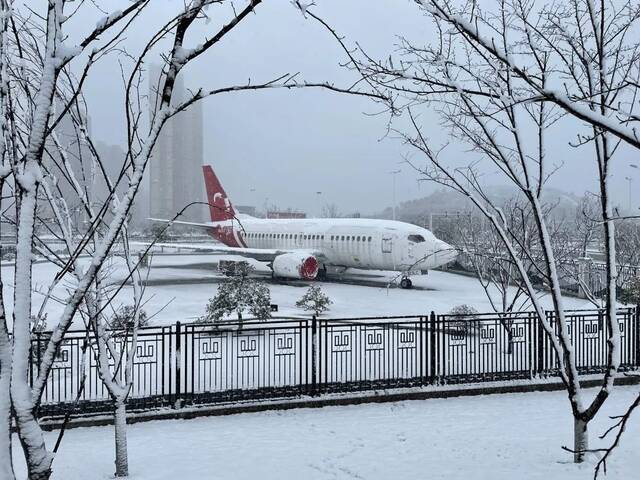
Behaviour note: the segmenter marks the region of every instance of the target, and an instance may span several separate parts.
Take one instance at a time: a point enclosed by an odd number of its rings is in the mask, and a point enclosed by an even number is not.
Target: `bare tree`
[[[323,205],[321,213],[321,217],[324,218],[337,218],[341,217],[338,206],[334,203],[328,203]]]
[[[349,65],[362,75],[363,80],[389,90],[395,101],[390,107],[397,111],[401,102],[406,109],[415,133],[399,132],[405,141],[424,155],[425,166],[413,164],[425,177],[458,191],[469,198],[495,228],[523,280],[527,293],[556,354],[574,418],[574,449],[576,462],[581,462],[588,447],[587,427],[611,392],[619,363],[619,328],[616,316],[615,296],[617,276],[614,212],[610,197],[611,164],[622,141],[635,148],[640,147],[640,138],[632,124],[638,120],[634,111],[638,83],[639,47],[630,37],[640,18],[640,7],[632,2],[617,4],[588,0],[548,3],[523,0],[501,0],[493,9],[485,10],[475,1],[416,0],[420,13],[429,18],[439,37],[432,45],[416,45],[402,38],[397,57],[379,62],[362,51],[351,52]],[[560,158],[552,158],[545,144],[549,129],[561,118],[576,128],[575,147],[592,146],[596,176],[598,183],[606,269],[605,311],[607,338],[607,366],[598,393],[592,401],[586,402],[579,382],[573,345],[567,328],[561,291],[561,275],[550,232],[550,223],[543,206],[542,195],[549,177],[562,163]],[[548,283],[557,321],[553,325],[537,298],[531,275],[517,250],[518,241],[501,208],[490,200],[486,179],[479,172],[491,167],[521,192],[532,212],[544,267],[540,273]],[[424,134],[418,110],[424,105],[433,106],[440,114],[454,139],[466,143],[478,155],[478,161],[462,166],[452,165]],[[534,142],[524,132],[533,132]]]
[[[599,199],[595,196],[590,194],[583,195],[577,208],[574,221],[575,229],[575,235],[580,247],[580,257],[585,258],[589,257],[588,249],[591,244],[600,238],[600,232],[602,224]]]
[[[640,272],[640,222],[636,219],[626,219],[621,221],[617,222],[615,235],[616,249],[616,256],[619,267],[619,275],[617,281],[618,287],[623,288],[634,278],[636,278]]]
[[[11,191],[1,199],[5,220],[15,222],[17,243],[13,277],[14,291],[12,333],[11,338],[4,314],[4,299],[0,298],[0,399],[0,462],[3,478],[12,478],[9,424],[12,412],[31,480],[49,479],[54,455],[47,449],[37,417],[38,407],[58,350],[74,320],[85,319],[87,329],[94,332],[102,360],[114,341],[105,332],[105,314],[112,298],[104,298],[103,280],[105,263],[120,240],[126,244],[128,219],[155,144],[166,122],[198,101],[215,95],[269,89],[322,88],[346,94],[383,96],[360,90],[358,84],[344,89],[325,82],[316,83],[299,81],[296,74],[276,74],[269,80],[194,90],[184,101],[174,101],[173,92],[177,76],[188,65],[216,46],[232,31],[251,20],[262,0],[245,0],[240,6],[221,0],[192,0],[176,6],[177,13],[153,33],[137,56],[126,49],[126,35],[142,11],[152,8],[151,0],[133,0],[122,10],[108,12],[78,40],[66,32],[67,21],[80,10],[98,7],[93,1],[42,0],[43,16],[36,12],[38,5],[2,0],[0,22],[0,98],[2,139],[0,184]],[[83,88],[98,62],[110,55],[119,56],[125,101],[126,155],[118,175],[110,181],[107,196],[96,203],[81,180],[106,177],[106,171],[85,126],[89,105],[83,100]],[[43,349],[35,378],[29,379],[29,356],[32,322],[32,268],[35,252],[59,267],[36,318],[46,314],[46,302],[55,301],[55,289],[66,276],[75,279],[60,317],[47,319],[53,330]],[[150,113],[142,91],[146,65],[160,52],[164,65]],[[76,170],[69,146],[59,137],[59,126],[68,119],[74,124],[73,133],[87,151],[88,163],[79,158],[80,170]],[[122,361],[126,379],[116,382],[102,362],[101,374],[115,400],[124,400],[132,376],[126,374],[133,352]],[[208,22],[207,7],[217,4],[220,16],[227,15],[226,23],[212,28],[200,42],[189,36],[194,26]],[[37,235],[40,228],[64,242],[64,252],[55,252]],[[70,189],[72,199],[59,194],[61,181]],[[117,474],[126,474],[126,461],[118,464]],[[129,258],[126,263],[131,276],[136,270]],[[123,421],[124,409],[116,410],[118,423]],[[79,226],[77,212],[87,223]],[[121,460],[126,450],[121,448],[117,455]],[[90,254],[86,262],[79,260],[83,254]],[[168,51],[158,52],[168,43]]]
[[[12,463],[11,428],[11,401],[9,393],[11,378],[11,343],[4,304],[3,290],[4,284],[0,268],[0,477],[10,479],[15,478]],[[11,171],[11,127],[8,123],[9,117],[9,56],[8,38],[9,20],[8,12],[11,7],[11,2],[0,0],[0,171],[0,197],[4,194],[5,186]],[[0,260],[3,253],[0,249]]]
[[[530,305],[526,290],[515,265],[503,246],[502,242],[495,230],[484,222],[482,217],[475,215],[469,215],[468,221],[456,223],[456,244],[462,247],[464,253],[463,258],[475,275],[483,289],[493,311],[498,315],[500,323],[507,333],[507,353],[512,354],[512,331],[513,321],[511,313],[522,311]],[[522,219],[515,208],[507,210],[503,208],[506,213],[507,221],[515,221],[519,223]],[[528,243],[526,239],[527,229],[525,224],[519,243],[523,247]]]

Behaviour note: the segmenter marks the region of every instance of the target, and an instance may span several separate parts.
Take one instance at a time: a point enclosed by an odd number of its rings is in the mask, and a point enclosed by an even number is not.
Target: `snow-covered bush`
[[[312,311],[317,316],[328,310],[330,305],[333,303],[325,293],[318,286],[312,285],[300,299],[296,302],[296,306],[306,311]]]
[[[630,305],[636,305],[640,304],[640,277],[635,276],[631,279],[625,287],[620,290],[622,290],[619,297],[619,300],[624,303]]]
[[[218,323],[224,317],[236,312],[240,327],[242,329],[243,313],[247,312],[254,317],[263,321],[271,318],[271,307],[270,290],[265,284],[249,277],[249,273],[254,269],[247,265],[237,269],[236,274],[225,279],[223,283],[219,285],[217,293],[207,304],[205,314],[197,320],[202,323]]]
[[[466,304],[462,304],[454,307],[449,311],[449,315],[453,316],[452,321],[452,325],[457,329],[462,331],[466,334],[471,329],[478,328],[478,310],[471,306]]]
[[[124,305],[115,311],[110,320],[109,326],[112,330],[129,332],[133,331],[135,324],[134,322],[136,309],[133,305]],[[146,312],[142,309],[137,308],[138,322],[138,327],[144,327],[148,325],[148,317]]]
[[[32,358],[38,363],[42,356],[50,339],[50,332],[46,332],[47,322],[46,324],[47,315],[46,313],[40,317],[33,315],[31,317],[31,350]]]

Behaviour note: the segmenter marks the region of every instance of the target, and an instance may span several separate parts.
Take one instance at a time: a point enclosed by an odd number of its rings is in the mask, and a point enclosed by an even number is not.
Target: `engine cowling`
[[[319,268],[319,264],[316,258],[312,255],[301,253],[288,253],[277,256],[273,261],[272,268],[276,277],[311,280],[316,278]]]

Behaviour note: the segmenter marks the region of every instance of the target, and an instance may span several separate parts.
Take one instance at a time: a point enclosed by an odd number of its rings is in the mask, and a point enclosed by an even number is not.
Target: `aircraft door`
[[[386,254],[390,254],[392,253],[393,243],[393,237],[390,235],[384,235],[382,239],[382,253]]]

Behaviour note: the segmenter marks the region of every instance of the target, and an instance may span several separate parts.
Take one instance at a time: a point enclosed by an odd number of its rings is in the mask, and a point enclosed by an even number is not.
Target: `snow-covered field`
[[[346,283],[330,282],[320,282],[321,286],[334,302],[326,317],[340,317],[426,314],[433,310],[437,313],[446,313],[454,306],[466,303],[481,311],[490,311],[490,305],[477,279],[440,271],[431,271],[428,275],[413,277],[415,289],[385,288],[398,272],[382,272],[350,271],[344,277]],[[151,325],[173,324],[177,321],[189,322],[203,314],[208,299],[213,296],[222,277],[217,270],[217,264],[220,259],[229,257],[217,255],[156,255],[153,260],[145,295],[145,309],[149,315],[154,315]],[[265,265],[255,262],[258,273],[263,275],[270,283],[272,302],[279,305],[279,316],[306,316],[305,312],[295,307],[295,303],[303,294],[310,282],[272,282],[267,274],[268,270]],[[35,311],[39,309],[49,284],[58,270],[50,264],[43,263],[34,265],[33,282],[39,292],[35,293],[33,303]],[[50,300],[45,310],[50,322],[54,322],[64,307],[63,302],[73,281],[61,282],[54,292],[58,301]],[[12,299],[12,290],[10,282],[13,267],[5,266],[2,273],[5,280],[5,299]],[[584,300],[567,297],[566,308],[590,308],[590,304]],[[126,287],[118,296],[116,303],[130,303],[131,287]],[[124,269],[121,263],[116,262],[112,267],[114,282],[123,277]],[[544,301],[551,307],[550,299],[547,294]]]
[[[517,480],[586,480],[592,478],[594,459],[579,467],[571,463],[571,455],[560,448],[572,442],[572,425],[568,402],[563,391],[438,399],[392,403],[253,413],[189,420],[160,421],[131,425],[129,429],[129,452],[131,480],[196,480],[378,479]],[[113,474],[113,427],[76,428],[67,432],[54,463],[54,480],[107,479]],[[640,414],[630,422],[622,444],[608,464],[607,480],[632,480],[640,477]],[[620,414],[636,395],[639,387],[618,387],[591,427],[592,447],[603,444],[595,438],[611,424],[608,415]],[[49,445],[54,443],[57,431],[45,434]],[[25,474],[21,463],[17,468],[20,478]],[[19,448],[13,449],[18,462]]]

